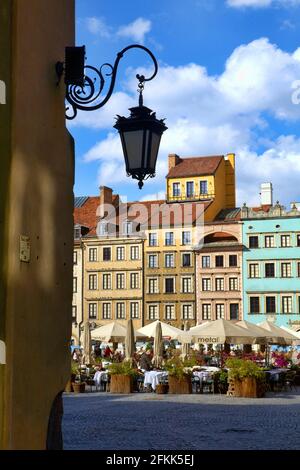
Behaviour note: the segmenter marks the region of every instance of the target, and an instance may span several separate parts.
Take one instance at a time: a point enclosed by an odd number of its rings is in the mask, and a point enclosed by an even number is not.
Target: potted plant
[[[222,394],[226,394],[228,390],[228,372],[224,370],[220,370],[222,371],[216,372],[213,375],[214,384],[214,388],[215,392]]]
[[[72,386],[74,393],[84,393],[85,391],[86,382],[83,379],[81,372],[80,363],[77,363],[74,361],[73,367],[72,371],[74,380],[72,380]],[[75,379],[74,377],[75,374]]]
[[[265,377],[265,373],[257,364],[250,360],[246,360],[235,358],[226,360],[226,366],[229,370],[228,375],[229,379],[232,383],[231,393],[235,396],[241,397],[258,398],[263,397],[265,393],[266,388]]]
[[[121,362],[117,362],[110,365],[108,369],[110,377],[110,393],[131,394],[134,390],[134,383],[138,376],[137,370],[133,368],[130,361],[125,361]]]
[[[168,372],[169,392],[171,394],[192,394],[192,380],[191,382],[192,374],[192,367],[196,365],[196,361],[192,358],[188,359],[181,359],[179,355],[175,355],[165,363],[165,367]]]
[[[70,379],[67,383],[65,388],[65,392],[69,393],[74,391],[73,387],[73,383],[75,382],[76,377],[78,374],[79,373],[78,364],[76,361],[72,360],[71,363],[71,370]]]

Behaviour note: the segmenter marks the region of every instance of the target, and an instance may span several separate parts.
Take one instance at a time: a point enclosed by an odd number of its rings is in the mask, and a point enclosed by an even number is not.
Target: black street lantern
[[[143,105],[143,95],[144,83],[151,80],[156,76],[158,69],[157,62],[152,52],[143,46],[137,44],[128,46],[117,54],[117,58],[114,65],[106,63],[101,66],[99,70],[94,67],[84,65],[85,47],[66,48],[66,63],[57,62],[56,69],[59,79],[65,71],[66,97],[68,104],[66,111],[66,118],[72,120],[77,116],[78,110],[87,111],[94,111],[104,106],[110,98],[113,92],[119,63],[125,52],[133,48],[143,49],[152,58],[155,69],[153,75],[149,78],[137,75],[140,96],[139,101],[139,106],[130,108],[131,114],[128,118],[117,116],[117,121],[114,127],[119,131],[125,160],[127,175],[139,181],[139,188],[143,188],[143,180],[154,177],[158,153],[162,134],[167,128],[162,120],[156,119],[156,113]],[[111,82],[106,97],[101,100],[101,94],[105,85],[105,76],[111,76]],[[108,67],[109,72],[104,75],[102,71],[103,67]],[[85,73],[87,70],[94,75],[93,79]]]

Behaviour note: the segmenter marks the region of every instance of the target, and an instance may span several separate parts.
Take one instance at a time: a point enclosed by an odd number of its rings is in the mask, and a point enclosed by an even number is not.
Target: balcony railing
[[[168,202],[172,202],[193,201],[198,201],[212,199],[215,197],[215,193],[211,192],[212,193],[207,193],[203,194],[195,193],[191,195],[171,195],[168,197],[167,195],[167,198]]]

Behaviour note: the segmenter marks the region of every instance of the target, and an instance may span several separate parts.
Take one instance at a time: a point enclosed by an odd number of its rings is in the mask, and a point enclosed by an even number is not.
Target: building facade
[[[279,326],[284,325],[300,330],[300,212],[295,205],[289,211],[278,203],[274,205],[268,205],[253,209],[243,206],[241,213],[241,218],[243,222],[243,243],[245,247],[243,259],[243,283],[244,319],[257,323],[267,320],[275,321]]]

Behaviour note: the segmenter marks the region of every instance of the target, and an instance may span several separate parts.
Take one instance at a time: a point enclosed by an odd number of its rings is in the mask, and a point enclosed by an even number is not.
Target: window
[[[290,245],[290,235],[281,235],[281,247],[289,247]]]
[[[130,253],[131,260],[139,260],[139,246],[131,246]]]
[[[237,267],[237,255],[229,255],[229,266],[232,267]]]
[[[105,247],[107,248],[103,248],[103,261],[111,261],[111,248],[109,247]]]
[[[118,273],[116,276],[116,288],[119,289],[125,289],[125,274],[123,273]]]
[[[107,222],[103,222],[101,223],[100,224],[100,236],[104,236],[108,235],[108,224]]]
[[[157,240],[157,233],[150,233],[149,236],[149,246],[156,246],[158,245]]]
[[[107,319],[111,319],[111,303],[103,303],[102,306],[102,316],[104,320]]]
[[[205,320],[211,320],[211,304],[203,304],[202,307],[202,319]]]
[[[165,308],[165,319],[168,320],[174,320],[176,319],[175,312],[175,306],[173,305],[166,305]]]
[[[224,304],[216,304],[216,317],[217,321],[219,319],[224,319],[225,313],[225,308]]]
[[[186,196],[189,198],[194,196],[194,182],[187,182],[186,185]]]
[[[103,280],[102,287],[103,285],[103,290],[110,290],[112,288],[111,283],[111,274],[103,274]]]
[[[152,254],[154,255],[149,255],[148,261],[149,263],[149,268],[157,268],[158,266],[158,255],[154,254],[156,255]]]
[[[273,247],[274,247],[274,236],[272,235],[267,235],[269,236],[265,236],[265,246],[266,248]]]
[[[252,278],[259,278],[259,264],[257,263],[250,263],[249,266],[249,277]]]
[[[73,254],[73,264],[76,265],[77,265],[78,261],[78,256],[77,251],[74,251]]]
[[[250,297],[250,314],[260,314],[260,298],[258,297]]]
[[[125,303],[123,302],[117,302],[116,305],[116,318],[119,319],[126,319],[125,308]]]
[[[239,304],[237,303],[233,303],[235,304],[230,304],[230,320],[238,320],[239,318]]]
[[[200,181],[200,195],[204,195],[208,194],[208,183],[205,179],[204,181]]]
[[[89,319],[96,319],[97,317],[97,304],[95,303],[89,303],[88,310],[89,308]]]
[[[89,262],[96,262],[97,260],[97,248],[89,248]]]
[[[152,279],[149,279],[149,294],[159,293],[157,292],[159,292],[158,285],[158,279],[156,278]]]
[[[191,254],[189,253],[184,253],[182,256],[182,266],[185,267],[190,267],[191,265]]]
[[[258,248],[259,246],[259,237],[257,236],[249,236],[249,248]]]
[[[229,290],[232,291],[237,291],[238,289],[238,278],[236,277],[232,278],[229,278]]]
[[[224,291],[224,278],[216,278],[215,281],[215,285],[216,287],[215,286],[216,291]]]
[[[202,281],[202,290],[205,291],[210,291],[211,289],[211,279],[209,278],[203,278]]]
[[[168,268],[173,268],[175,266],[174,259],[174,254],[167,253],[169,254],[165,254],[165,267]]]
[[[288,278],[292,276],[291,265],[291,263],[289,262],[283,262],[285,263],[281,263],[281,277],[286,278]]]
[[[219,255],[215,257],[215,266],[218,267],[223,267],[224,265],[224,257],[223,255]]]
[[[73,277],[73,293],[77,293],[77,277]]]
[[[189,231],[183,231],[182,234],[182,245],[190,245],[191,243],[191,232]]]
[[[298,262],[297,265],[297,276],[300,277],[300,262]]]
[[[81,227],[78,227],[74,228],[74,239],[77,240],[81,238]]]
[[[127,235],[132,234],[133,229],[133,225],[131,221],[127,221],[123,222],[123,234]]]
[[[166,246],[170,246],[174,245],[174,233],[172,232],[166,232],[165,235],[165,244]]]
[[[150,320],[155,320],[159,319],[158,310],[158,305],[149,305],[148,309],[149,319]]]
[[[182,319],[185,320],[192,320],[194,317],[193,310],[193,306],[190,304],[183,304],[182,307]]]
[[[77,306],[72,306],[72,322],[75,323],[77,318]]]
[[[297,234],[297,247],[300,247],[300,234]]]
[[[133,289],[138,289],[139,287],[139,273],[131,273],[130,276],[130,288]]]
[[[89,290],[97,290],[97,274],[90,274],[89,277]]]
[[[192,278],[190,277],[185,277],[183,278],[182,279],[182,292],[185,293],[191,293],[193,292],[192,283]]]
[[[139,302],[131,302],[130,305],[130,315],[131,319],[138,319],[139,317]]]
[[[268,314],[272,314],[276,313],[276,298],[273,296],[267,296],[266,299],[266,313]]]
[[[165,293],[173,293],[175,292],[174,287],[174,278],[166,278],[165,281]]]
[[[179,197],[181,195],[180,188],[180,183],[173,183],[173,197]]]
[[[202,256],[202,268],[210,268],[210,256]]]
[[[283,296],[282,299],[282,313],[285,314],[291,314],[293,309],[292,306],[292,297],[290,296]]]
[[[125,260],[125,247],[117,247],[117,261],[121,261]]]
[[[266,263],[265,266],[265,277],[267,278],[271,278],[275,277],[275,263]]]

